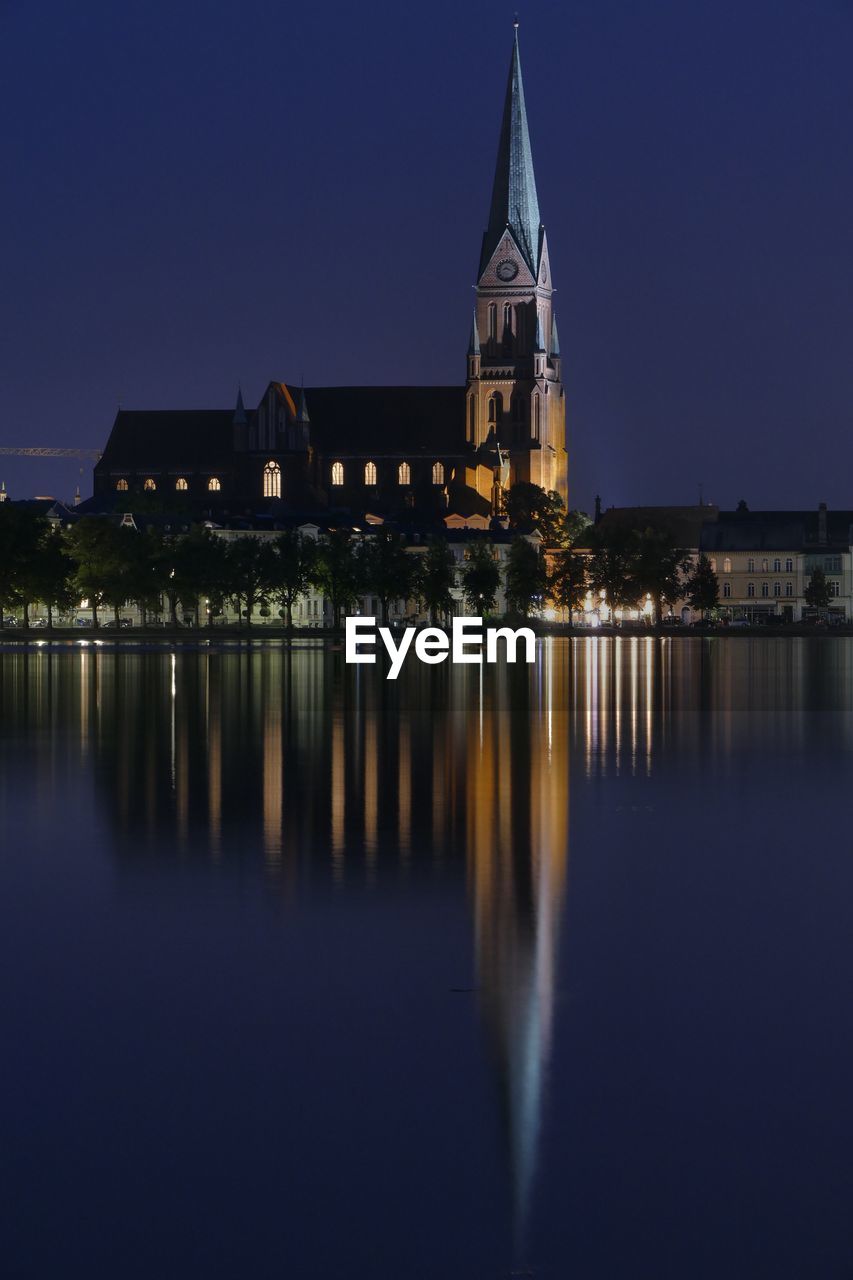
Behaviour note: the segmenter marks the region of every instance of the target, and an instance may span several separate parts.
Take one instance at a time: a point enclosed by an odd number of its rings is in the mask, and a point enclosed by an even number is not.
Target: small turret
[[[5,482],[0,482],[0,503],[8,501],[8,495],[6,489]]]
[[[234,446],[235,450],[246,451],[248,447],[248,420],[244,405],[241,387],[238,383],[238,390],[237,399],[232,419]]]
[[[300,390],[295,423],[295,435],[294,448],[308,450],[310,443],[310,420],[304,386]]]

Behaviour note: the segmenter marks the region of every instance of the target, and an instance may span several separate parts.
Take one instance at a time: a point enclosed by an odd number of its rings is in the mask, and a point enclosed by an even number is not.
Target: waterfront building
[[[482,242],[468,347],[466,381],[456,386],[299,387],[292,382],[271,380],[256,407],[247,407],[240,392],[233,408],[193,411],[120,409],[94,476],[94,499],[88,509],[132,510],[138,496],[215,517],[224,512],[344,510],[402,517],[413,512],[436,523],[499,516],[507,486],[526,480],[568,496],[565,405],[548,241],[539,211],[516,25],[503,111],[488,223]],[[448,320],[464,329],[462,315]]]

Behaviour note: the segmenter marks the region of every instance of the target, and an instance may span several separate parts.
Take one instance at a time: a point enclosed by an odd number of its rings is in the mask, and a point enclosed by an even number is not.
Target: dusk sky
[[[253,405],[272,377],[316,384],[462,383],[475,275],[487,212],[511,42],[513,2],[293,4],[260,0],[119,4],[112,0],[0,0],[0,94],[2,165],[0,309],[0,444],[103,447],[119,401],[127,408],[224,407],[234,402],[238,381]],[[703,494],[720,505],[853,507],[853,8],[852,0],[562,0],[518,0],[523,69],[541,211],[549,236],[567,397],[571,504],[690,503]],[[2,458],[0,475],[13,495],[91,493],[91,467]]]

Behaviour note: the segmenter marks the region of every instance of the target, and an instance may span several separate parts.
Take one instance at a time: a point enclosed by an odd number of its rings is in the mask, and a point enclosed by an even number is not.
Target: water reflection
[[[853,747],[850,716],[810,714],[852,705],[853,645],[845,641],[692,641],[588,637],[542,643],[535,668],[409,668],[396,685],[322,647],[169,653],[37,650],[4,653],[0,662],[0,740],[3,744],[2,801],[9,806],[17,764],[35,774],[45,795],[60,783],[93,789],[110,834],[108,853],[120,874],[248,870],[293,908],[309,890],[336,897],[402,886],[413,898],[439,884],[467,897],[473,942],[473,991],[499,1105],[515,1238],[520,1248],[535,1200],[537,1160],[547,1116],[558,963],[569,870],[570,797],[607,779],[646,780],[671,767],[735,775],[751,752],[797,753]]]

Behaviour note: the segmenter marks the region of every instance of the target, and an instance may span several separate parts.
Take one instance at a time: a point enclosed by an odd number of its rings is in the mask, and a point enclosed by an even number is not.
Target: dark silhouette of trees
[[[350,536],[346,530],[333,530],[319,546],[312,574],[312,582],[331,602],[334,628],[339,628],[342,610],[351,606],[358,596],[363,584],[363,566],[361,557]]]
[[[474,542],[470,545],[468,558],[462,573],[462,584],[465,601],[472,613],[481,616],[493,612],[500,583],[500,571],[495,561],[491,544],[484,540]]]
[[[686,596],[692,608],[700,611],[700,615],[703,619],[706,613],[716,608],[719,601],[719,584],[717,576],[707,556],[701,554],[692,572],[688,577],[685,583]]]
[[[387,624],[389,603],[395,599],[407,600],[415,594],[416,564],[413,556],[407,553],[405,540],[398,533],[383,529],[371,538],[365,547],[361,558],[362,566],[363,584],[371,593],[376,595],[380,603],[381,621]]]
[[[453,606],[452,588],[455,584],[455,563],[453,555],[444,539],[436,539],[429,542],[425,554],[419,559],[416,591],[429,613],[431,625],[436,625],[439,619],[446,620],[450,614]]]
[[[284,610],[286,627],[292,629],[293,607],[298,597],[306,592],[310,584],[317,557],[317,543],[294,529],[283,532],[273,543],[274,557],[272,571],[272,595],[281,605]]]
[[[505,569],[505,591],[509,610],[527,617],[534,606],[541,604],[547,589],[547,574],[544,558],[539,549],[524,537],[519,536],[514,539],[510,546]]]
[[[831,586],[822,568],[816,567],[812,572],[804,593],[805,602],[812,608],[820,610],[827,610],[833,597]]]

